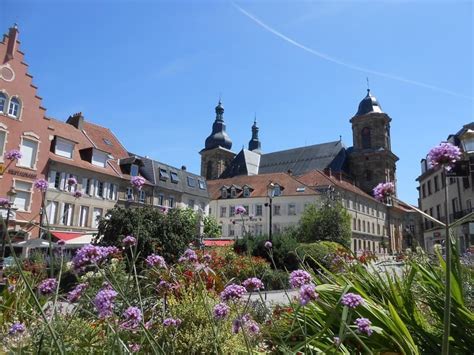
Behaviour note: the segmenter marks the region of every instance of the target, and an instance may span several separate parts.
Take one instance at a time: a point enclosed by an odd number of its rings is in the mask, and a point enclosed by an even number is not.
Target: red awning
[[[209,247],[212,246],[219,246],[221,247],[226,246],[230,246],[234,244],[234,241],[232,240],[211,240],[207,239],[209,240],[204,240],[204,245]]]
[[[83,234],[84,233],[72,232],[65,232],[51,231],[51,234],[55,237],[60,240],[66,241],[81,237]]]

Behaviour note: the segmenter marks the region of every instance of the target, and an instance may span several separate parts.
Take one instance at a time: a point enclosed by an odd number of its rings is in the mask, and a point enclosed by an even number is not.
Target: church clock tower
[[[360,102],[357,113],[351,119],[353,134],[353,146],[349,156],[349,168],[357,186],[372,196],[372,190],[378,183],[391,181],[396,185],[396,163],[399,159],[391,150],[390,127],[391,118],[387,114],[383,112],[379,103],[375,97],[371,95],[369,88],[366,97]]]
[[[232,146],[232,142],[229,136],[226,132],[226,128],[223,115],[224,113],[224,108],[220,100],[219,101],[215,109],[216,114],[216,118],[213,124],[211,134],[206,139],[204,149],[200,151],[201,157],[201,176],[204,176],[208,180],[218,179],[220,176],[231,162],[236,155],[230,150]]]

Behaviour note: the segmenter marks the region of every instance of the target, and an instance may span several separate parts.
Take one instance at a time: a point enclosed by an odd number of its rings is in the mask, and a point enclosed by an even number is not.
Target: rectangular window
[[[93,165],[105,168],[106,166],[107,158],[107,154],[104,152],[93,149],[92,161],[91,162]]]
[[[262,224],[258,224],[256,225],[255,226],[255,234],[259,236],[263,235],[263,226]]]
[[[96,196],[99,197],[103,197],[104,195],[104,183],[100,181],[97,181],[97,187]]]
[[[187,185],[190,187],[195,188],[196,184],[196,180],[192,177],[188,176],[187,179]]]
[[[58,202],[54,201],[48,201],[47,206],[47,219],[49,224],[55,224],[57,220],[58,206]]]
[[[117,185],[111,183],[109,186],[108,195],[108,199],[112,200],[116,200],[117,196]]]
[[[471,201],[469,198],[467,201],[466,199],[466,208],[468,211],[468,213],[471,212],[472,208]]]
[[[428,180],[427,185],[428,195],[431,195],[432,193],[431,184],[431,180]]]
[[[199,189],[204,190],[206,189],[206,185],[204,181],[202,180],[198,180]]]
[[[279,205],[274,205],[273,208],[273,215],[278,216],[281,214],[281,206]]]
[[[256,205],[256,211],[255,215],[258,216],[262,216],[263,214],[263,207],[260,203],[260,205]]]
[[[377,234],[380,235],[380,226],[381,225],[377,224]]]
[[[130,174],[132,177],[137,176],[138,176],[139,170],[139,169],[138,165],[134,164],[132,164],[130,170]]]
[[[175,202],[175,200],[173,196],[170,196],[169,199],[169,206],[170,208],[174,208]]]
[[[165,180],[169,179],[169,174],[166,169],[160,168],[159,171],[159,176],[160,180],[167,181]]]
[[[235,206],[230,206],[229,211],[229,217],[234,217],[235,215]]]
[[[21,181],[15,180],[14,185],[15,183],[15,187],[17,194],[15,197],[13,205],[21,211],[28,211],[30,210],[30,206],[32,189],[32,183]]]
[[[356,220],[354,217],[353,222],[353,230],[356,230],[357,229]]]
[[[163,206],[164,206],[164,196],[163,194],[159,194],[158,199],[158,205]]]
[[[188,202],[188,207],[192,209],[194,209],[195,203],[196,202],[192,199],[191,198]]]
[[[249,207],[248,205],[243,205],[244,208],[246,212],[245,211],[245,215],[249,215],[250,214]]]
[[[467,177],[463,177],[463,187],[464,189],[468,189],[470,186],[469,178]]]
[[[72,226],[73,224],[73,211],[74,207],[72,204],[66,203],[65,202],[63,209],[62,224],[68,226]]]
[[[234,227],[231,223],[229,226],[228,224],[229,237],[233,237],[235,234]]]
[[[139,190],[139,202],[144,203],[146,199],[146,194],[144,190]]]
[[[292,203],[288,204],[288,215],[296,215],[296,204]]]
[[[20,150],[22,154],[22,158],[19,160],[18,165],[23,167],[27,167],[33,169],[35,168],[36,158],[37,158],[38,142],[33,140],[23,138],[21,145]]]
[[[244,187],[243,192],[243,197],[247,198],[248,197],[250,196],[250,189],[248,187]]]
[[[80,206],[80,217],[79,226],[82,227],[87,227],[88,222],[89,208],[88,206]]]
[[[93,228],[97,228],[98,226],[99,220],[102,216],[103,212],[103,209],[99,208],[94,208],[93,211],[93,218],[92,225],[93,223]]]
[[[59,172],[53,172],[54,180],[54,188],[59,189],[60,189],[61,185],[61,173]]]
[[[85,192],[87,195],[92,195],[91,187],[93,182],[93,179],[87,179],[86,183],[86,187]]]
[[[128,187],[126,191],[126,197],[127,201],[133,201],[133,189],[130,187]]]
[[[436,217],[439,221],[441,217],[441,205],[438,204],[436,207]]]
[[[434,179],[434,186],[435,192],[439,191],[439,176],[435,176]]]
[[[74,147],[74,143],[70,141],[57,137],[56,136],[55,150],[55,154],[64,157],[71,159],[72,157]]]
[[[226,207],[221,207],[220,210],[220,216],[221,218],[226,217],[227,210]]]
[[[0,161],[3,161],[4,157],[5,148],[6,140],[6,131],[2,130],[0,130]],[[1,103],[1,98],[0,101]]]
[[[171,180],[171,182],[176,183],[178,183],[180,180],[178,174],[175,172],[170,172]]]
[[[426,185],[424,184],[422,184],[422,197],[425,198],[426,196]]]
[[[459,211],[459,203],[458,198],[454,198],[453,200],[452,198],[452,205],[453,213],[455,213]]]

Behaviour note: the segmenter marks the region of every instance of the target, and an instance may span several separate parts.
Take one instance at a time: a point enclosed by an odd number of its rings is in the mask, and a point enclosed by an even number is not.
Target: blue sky
[[[222,95],[228,132],[232,139],[234,152],[247,145],[255,112],[259,125],[263,151],[267,152],[335,140],[341,135],[346,146],[352,146],[352,133],[349,121],[366,92],[366,77],[369,77],[371,91],[392,119],[392,149],[400,158],[397,168],[399,197],[413,203],[417,200],[416,178],[419,174],[419,162],[429,149],[473,119],[474,108],[473,47],[473,4],[469,1],[238,1],[100,1],[42,1],[2,0],[0,4],[0,28],[4,33],[13,22],[19,23],[21,45],[48,115],[63,120],[75,112],[82,111],[87,119],[110,128],[130,151],[149,156],[178,167],[184,164],[193,172],[200,172],[200,152],[210,132],[217,100]]]

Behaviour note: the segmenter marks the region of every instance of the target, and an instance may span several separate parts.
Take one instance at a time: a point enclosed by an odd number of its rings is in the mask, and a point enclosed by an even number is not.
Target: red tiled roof
[[[317,195],[318,193],[310,188],[302,182],[297,180],[295,177],[286,173],[271,173],[269,174],[253,175],[251,176],[243,175],[225,179],[209,180],[207,182],[210,198],[214,200],[221,198],[221,188],[224,186],[230,187],[232,185],[236,185],[242,187],[246,184],[252,188],[250,197],[266,197],[268,193],[267,191],[268,185],[272,182],[281,186],[282,188],[282,194],[286,196],[309,195]],[[297,192],[297,188],[301,187],[305,187],[304,191]],[[242,191],[237,194],[236,198],[241,197]]]
[[[215,246],[223,247],[226,246],[230,246],[234,244],[234,241],[232,240],[212,240],[206,239],[208,240],[203,240],[204,245],[208,247]]]
[[[51,234],[52,235],[58,239],[65,241],[66,241],[80,237],[83,235],[84,235],[84,233],[72,232],[60,232],[52,231]]]

